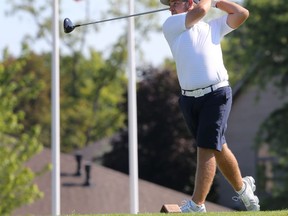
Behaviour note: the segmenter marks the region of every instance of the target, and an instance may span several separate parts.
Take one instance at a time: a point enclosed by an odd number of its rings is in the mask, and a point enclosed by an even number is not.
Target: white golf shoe
[[[242,194],[239,194],[238,196],[231,198],[236,201],[237,201],[240,199],[241,199],[245,206],[248,212],[249,211],[259,211],[260,209],[259,200],[257,196],[255,195],[254,194],[255,189],[256,191],[255,181],[253,177],[249,176],[243,178],[243,182],[246,186],[246,187]]]
[[[199,205],[195,204],[192,200],[184,200],[182,203],[182,205],[180,207],[182,213],[200,212],[206,212],[206,209],[205,204]]]

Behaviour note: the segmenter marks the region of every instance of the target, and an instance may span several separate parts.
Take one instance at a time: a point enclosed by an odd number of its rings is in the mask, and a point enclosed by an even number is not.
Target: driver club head
[[[65,18],[63,23],[64,31],[65,33],[69,33],[73,31],[75,27],[72,22],[69,18]]]

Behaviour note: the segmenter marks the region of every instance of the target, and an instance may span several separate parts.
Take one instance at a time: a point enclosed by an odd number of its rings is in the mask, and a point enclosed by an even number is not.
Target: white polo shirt
[[[187,90],[202,88],[228,80],[228,74],[223,62],[222,52],[220,42],[223,36],[234,30],[226,23],[228,15],[223,16],[206,23],[202,21],[199,22],[189,29],[186,29],[185,23],[186,13],[182,13],[180,14],[172,15],[163,23],[163,33],[170,47],[174,59],[176,63],[177,73],[181,88]]]

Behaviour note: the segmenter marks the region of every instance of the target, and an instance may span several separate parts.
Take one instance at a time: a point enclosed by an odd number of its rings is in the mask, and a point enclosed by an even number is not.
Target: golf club
[[[152,13],[159,12],[167,10],[169,10],[169,8],[163,8],[165,9],[160,9],[146,12],[140,13],[129,15],[118,17],[108,19],[97,21],[86,23],[81,24],[73,25],[72,21],[68,18],[65,18],[63,23],[64,31],[65,33],[69,33],[73,31],[76,28],[81,26],[85,26],[87,25],[100,23],[105,22],[112,21],[116,20],[121,19],[132,17],[144,15]]]

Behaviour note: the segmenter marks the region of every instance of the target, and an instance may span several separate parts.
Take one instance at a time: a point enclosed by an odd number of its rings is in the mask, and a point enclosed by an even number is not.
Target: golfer
[[[256,188],[254,178],[250,176],[242,178],[238,163],[234,155],[230,150],[225,139],[225,133],[232,102],[232,95],[231,88],[228,81],[228,74],[223,62],[221,47],[220,43],[223,36],[238,28],[249,17],[249,11],[238,4],[224,0],[213,1],[209,0],[194,1],[190,0],[159,0],[165,5],[170,6],[171,16],[163,23],[163,33],[169,45],[176,64],[178,78],[182,93],[179,99],[179,104],[188,127],[196,139],[197,147],[197,168],[195,178],[195,187],[191,200],[186,200],[181,207],[181,211],[185,213],[192,212],[206,212],[205,201],[215,176],[217,166],[238,195],[237,198],[241,199],[248,211],[257,211],[260,209],[258,197],[253,194]],[[219,9],[225,12],[225,15],[206,23],[200,20],[208,13],[211,6]]]

